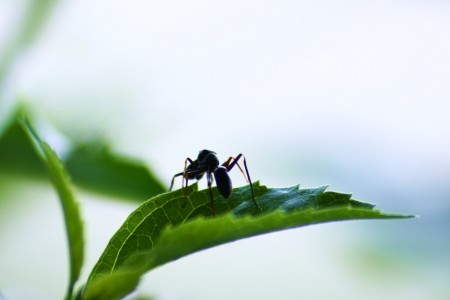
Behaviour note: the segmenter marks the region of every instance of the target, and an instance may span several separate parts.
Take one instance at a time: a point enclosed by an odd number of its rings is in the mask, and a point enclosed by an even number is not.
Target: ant
[[[211,209],[214,216],[215,214],[215,209],[213,196],[211,188],[213,180],[212,174],[213,174],[218,190],[223,197],[227,198],[231,195],[232,189],[232,183],[228,173],[236,164],[247,181],[250,185],[253,203],[259,208],[259,207],[255,200],[253,187],[248,170],[245,157],[241,154],[235,157],[237,158],[231,157],[221,165],[220,164],[215,152],[207,150],[200,151],[196,160],[193,160],[188,157],[185,161],[185,167],[183,172],[178,173],[173,176],[169,190],[171,191],[176,177],[182,176],[183,178],[182,184],[184,188],[184,180],[186,185],[186,191],[188,186],[188,181],[193,179],[200,180],[206,172],[207,183],[211,201]],[[238,162],[241,157],[243,157],[243,163],[245,168],[246,176]]]

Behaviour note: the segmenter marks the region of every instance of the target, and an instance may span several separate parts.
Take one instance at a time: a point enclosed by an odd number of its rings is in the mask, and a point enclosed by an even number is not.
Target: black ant
[[[188,157],[185,161],[185,167],[183,172],[178,173],[173,176],[169,190],[172,190],[175,178],[179,176],[183,176],[182,184],[184,187],[184,179],[186,186],[186,191],[188,186],[188,181],[193,179],[200,180],[206,172],[207,183],[210,195],[211,202],[211,209],[214,216],[215,214],[215,209],[213,196],[211,188],[213,180],[211,174],[213,174],[218,189],[221,195],[226,198],[230,197],[232,190],[232,183],[228,173],[235,165],[237,165],[247,181],[249,182],[251,189],[252,199],[256,207],[259,207],[255,200],[253,187],[248,170],[245,157],[241,154],[235,157],[237,158],[231,157],[221,165],[220,164],[215,152],[208,150],[203,150],[198,153],[198,158],[194,161]],[[238,162],[241,157],[243,157],[243,163],[245,168],[246,176]]]

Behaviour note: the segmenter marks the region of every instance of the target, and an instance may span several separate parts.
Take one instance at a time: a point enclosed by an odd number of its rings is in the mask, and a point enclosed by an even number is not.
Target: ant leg
[[[184,173],[183,175],[184,177],[182,183],[182,188],[184,192],[184,201],[182,205],[182,208],[185,208],[188,201],[188,183],[189,179]],[[185,185],[184,183],[185,181]]]
[[[237,160],[233,157],[229,157],[229,159],[224,163],[221,165],[224,166],[227,170],[228,173],[234,165],[233,166],[229,168],[229,165],[232,160]],[[243,170],[237,161],[236,164],[244,177],[247,183],[249,183],[249,181]]]
[[[243,162],[247,177],[249,183],[251,188],[252,199],[256,207],[260,209],[260,208],[255,199],[254,194],[253,184],[252,183],[248,169],[245,156],[243,154],[239,154],[236,158],[231,157],[225,162],[224,166],[226,167],[227,171],[229,171],[237,164],[243,174],[242,169],[239,165],[238,162],[241,157],[243,157]]]
[[[207,177],[207,182],[208,188],[210,195],[210,202],[212,214],[215,216],[216,215],[213,196],[211,185],[212,185],[211,173],[208,172],[206,173]]]
[[[185,185],[186,183],[185,190],[185,194],[187,198],[188,187],[188,184],[189,178],[187,170],[188,166],[187,163],[191,164],[193,163],[192,158],[191,160],[188,156],[185,161],[185,164],[183,172],[183,178],[185,179]],[[183,183],[184,183],[182,180],[182,187],[184,187]]]
[[[193,171],[187,170],[184,174],[184,172],[182,173],[183,177],[182,183],[182,187],[184,194],[185,201],[184,202],[182,206],[183,208],[185,207],[188,200],[189,200],[188,191],[188,184],[190,179],[194,178],[199,175],[199,172],[196,170],[191,170]]]
[[[184,175],[184,172],[180,172],[180,173],[175,174],[172,179],[171,182],[169,189],[169,191],[171,191],[173,187],[175,178],[179,176]]]
[[[171,182],[169,189],[169,191],[171,191],[173,187],[175,178],[183,175],[183,179],[186,178],[187,178],[187,162],[191,163],[192,165],[193,161],[189,158],[188,157],[185,161],[185,166],[183,172],[178,173],[173,176]],[[184,184],[183,186],[184,181],[182,181],[182,187],[184,187]],[[187,186],[187,181],[186,184]]]
[[[191,164],[193,163],[192,158],[191,160],[188,156],[185,161],[185,164],[184,169],[182,173],[183,175],[182,188],[184,190],[185,200],[182,206],[183,208],[186,206],[188,199],[188,187],[189,177],[187,171],[187,167],[188,167],[187,163],[189,162]]]

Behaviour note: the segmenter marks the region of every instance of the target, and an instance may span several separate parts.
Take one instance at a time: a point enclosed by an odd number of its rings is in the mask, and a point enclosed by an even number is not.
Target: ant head
[[[200,166],[205,169],[209,172],[214,172],[212,171],[216,170],[219,165],[219,161],[217,157],[215,152],[208,150],[202,150],[201,152],[200,150],[198,157],[198,161]]]
[[[204,160],[207,156],[213,154],[211,155],[216,155],[216,153],[212,151],[204,149],[205,150],[201,150],[198,155],[198,160],[200,161],[204,161]]]

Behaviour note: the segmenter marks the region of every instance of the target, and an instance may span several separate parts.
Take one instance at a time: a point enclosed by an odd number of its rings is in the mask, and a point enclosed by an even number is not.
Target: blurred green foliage
[[[45,176],[45,168],[34,149],[26,133],[18,120],[19,112],[16,112],[10,121],[0,135],[0,172],[8,173],[14,175],[23,175],[38,178]]]
[[[31,0],[25,12],[20,24],[19,23],[16,30],[11,37],[10,41],[2,48],[0,48],[1,53],[0,54],[0,88],[3,82],[6,78],[11,67],[23,50],[35,40],[44,26],[53,8],[60,1],[56,0]]]
[[[144,163],[126,156],[113,153],[105,143],[98,141],[83,144],[72,141],[68,154],[63,160],[75,184],[88,190],[131,201],[144,201],[167,190],[166,188]],[[0,171],[15,176],[29,176],[37,179],[46,177],[45,168],[33,148],[28,137],[21,125],[19,120],[24,113],[24,109],[18,109],[7,124],[0,136]]]

